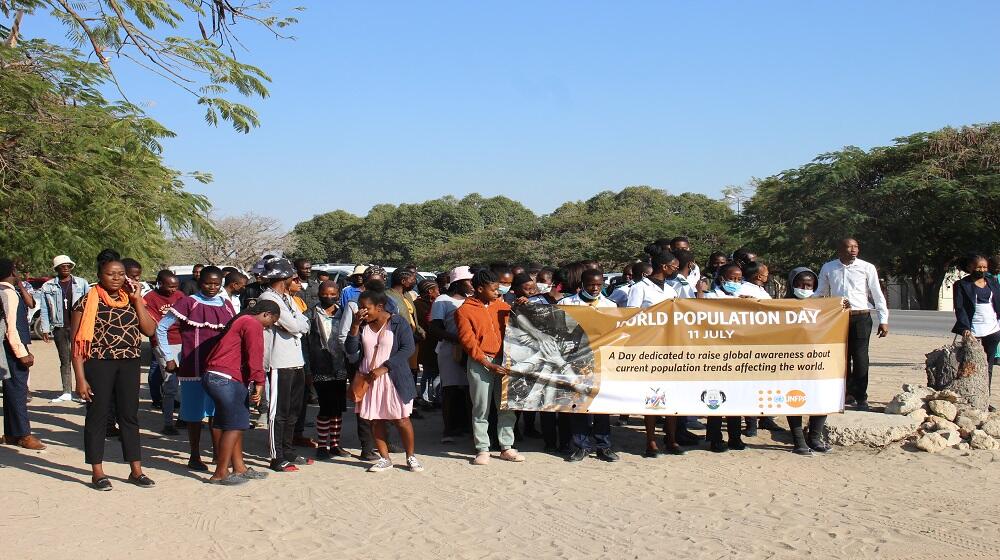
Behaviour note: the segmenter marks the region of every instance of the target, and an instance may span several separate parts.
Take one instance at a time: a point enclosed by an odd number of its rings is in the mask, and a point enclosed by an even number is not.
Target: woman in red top
[[[264,329],[271,327],[279,318],[280,310],[276,302],[259,299],[254,306],[230,322],[209,355],[201,381],[206,393],[215,401],[216,411],[213,427],[222,431],[216,456],[216,469],[214,475],[206,482],[225,485],[238,485],[255,478],[265,478],[267,473],[254,471],[246,466],[243,460],[243,434],[249,427],[249,404],[259,404],[263,393],[265,377],[263,366],[264,351],[263,344]]]

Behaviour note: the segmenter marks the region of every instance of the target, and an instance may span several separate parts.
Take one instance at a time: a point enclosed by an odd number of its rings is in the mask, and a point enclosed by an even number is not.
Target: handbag
[[[351,384],[351,389],[356,403],[361,402],[371,386],[371,382],[368,380],[367,376],[359,370],[355,374]],[[379,343],[381,342],[381,330],[376,335],[378,341],[372,354],[368,372],[370,372],[377,368],[377,359]],[[381,328],[385,329],[387,324]]]

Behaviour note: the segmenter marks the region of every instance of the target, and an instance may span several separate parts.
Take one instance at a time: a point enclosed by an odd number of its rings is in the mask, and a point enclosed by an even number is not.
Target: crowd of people
[[[27,405],[29,368],[33,365],[26,315],[29,297],[41,297],[43,339],[58,348],[62,388],[55,401],[85,401],[84,452],[95,489],[112,489],[103,467],[105,437],[117,434],[130,473],[126,481],[145,488],[155,484],[142,470],[138,419],[141,343],[148,338],[153,351],[147,382],[153,407],[161,411],[163,436],[188,435],[190,470],[207,472],[206,482],[229,486],[268,476],[244,463],[243,435],[249,428],[266,427],[270,470],[290,473],[317,461],[349,457],[341,427],[349,411],[356,416],[358,457],[372,473],[393,469],[392,453],[404,453],[406,470],[421,472],[413,421],[441,411],[443,444],[469,443],[473,465],[526,460],[515,446],[525,438],[541,438],[545,450],[575,463],[593,455],[608,462],[619,460],[612,441],[612,425],[630,421],[622,416],[505,410],[500,404],[503,376],[512,374],[504,365],[504,335],[511,310],[519,306],[556,305],[645,308],[672,298],[842,298],[850,311],[846,405],[868,411],[868,344],[874,328],[882,338],[888,334],[888,310],[874,266],[860,259],[858,241],[846,238],[837,245],[837,256],[818,271],[795,267],[779,291],[770,280],[768,267],[749,249],[713,254],[699,268],[686,237],[658,240],[608,284],[597,261],[580,261],[557,267],[500,264],[457,266],[433,279],[420,278],[414,266],[399,267],[389,274],[379,265],[360,266],[339,282],[313,270],[310,261],[267,256],[247,275],[237,269],[198,265],[191,281],[183,283],[169,270],[159,271],[152,286],[142,281],[142,266],[107,249],[98,256],[94,285],[75,275],[75,263],[63,254],[53,260],[54,277],[33,295],[22,284],[13,261],[0,259],[3,339],[4,442],[32,450],[45,447],[31,432]],[[743,436],[756,436],[758,429],[786,431],[773,417],[707,417],[645,416],[645,456],[680,455],[705,440],[712,451],[744,450]],[[975,256],[965,266],[970,275],[956,286],[956,333],[978,337],[994,355],[1000,342],[1000,287],[985,258]],[[825,416],[787,416],[795,454],[829,453],[823,434]],[[202,458],[204,425],[210,434],[213,469]],[[315,437],[306,436],[308,404],[316,404]],[[394,430],[402,447],[390,441]]]

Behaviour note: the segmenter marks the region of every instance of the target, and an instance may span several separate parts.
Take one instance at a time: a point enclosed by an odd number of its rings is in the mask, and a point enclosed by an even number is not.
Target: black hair
[[[662,251],[661,247],[657,243],[653,243],[648,245],[644,247],[644,253],[650,257],[654,256]]]
[[[249,282],[249,278],[245,275],[237,271],[234,271],[229,274],[225,276],[225,285],[227,286],[233,283],[241,280],[246,283]]]
[[[517,275],[522,273],[527,272],[526,266],[522,264],[515,264],[510,267],[512,274]]]
[[[159,283],[163,283],[168,279],[172,277],[176,277],[175,273],[168,269],[163,269],[158,272],[155,280]]]
[[[680,242],[686,243],[690,243],[689,238],[685,236],[678,236],[673,238],[672,238],[669,243],[672,246]]]
[[[200,277],[198,281],[202,281],[206,276],[215,275],[219,276],[221,280],[223,276],[221,269],[213,265],[209,265],[202,268]]]
[[[422,280],[418,285],[418,294],[423,295],[428,293],[432,287],[438,287],[436,281],[432,280]]]
[[[509,263],[503,262],[494,262],[489,264],[487,268],[499,277],[503,272],[509,271],[510,267]]]
[[[636,280],[643,276],[644,271],[647,274],[646,270],[651,270],[652,266],[650,263],[641,261],[635,263],[631,266],[631,270],[633,278],[633,280]]]
[[[394,287],[402,285],[403,281],[406,279],[414,276],[414,273],[408,270],[401,268],[397,268],[391,273],[390,278],[390,286]]]
[[[368,291],[385,292],[386,288],[384,281],[376,279],[370,279],[364,283],[366,293]]]
[[[586,268],[581,274],[581,286],[590,278],[599,278],[603,281],[604,276],[602,271],[600,269],[590,268]]]
[[[582,284],[582,272],[588,268],[581,262],[573,262],[561,268],[562,284],[562,292],[570,294],[578,292]]]
[[[497,274],[488,269],[478,270],[473,276],[472,281],[473,288],[478,288],[487,286],[494,283],[498,283],[498,279]]]
[[[206,265],[199,263],[197,263],[192,266],[192,270],[197,269],[195,268],[203,269],[207,266]]]
[[[280,316],[280,308],[277,302],[265,299],[257,299],[253,306],[248,309],[246,313],[250,315],[259,315],[263,313],[270,313],[276,317]]]
[[[370,288],[360,294],[358,298],[359,306],[361,300],[369,300],[374,306],[382,305],[384,309],[388,302],[388,297],[383,290],[376,290]]]
[[[721,286],[725,279],[725,275],[729,270],[736,269],[743,271],[738,264],[734,263],[727,263],[719,268],[716,274],[714,282],[717,286]]]
[[[669,265],[673,260],[678,260],[676,256],[672,253],[668,251],[662,251],[657,254],[653,256],[652,265],[654,272],[664,265]]]
[[[121,263],[121,258],[120,254],[112,249],[107,248],[98,253],[96,258],[98,275],[100,273],[104,266],[110,263],[117,262]]]
[[[714,251],[716,252],[712,252],[709,256],[709,263],[719,257],[721,257],[727,260],[728,261],[729,260],[726,254],[720,251]]]
[[[417,270],[417,266],[413,264],[407,264],[402,267],[403,269],[412,273],[415,273],[419,270]]]
[[[16,267],[14,261],[8,258],[0,258],[0,278],[4,279],[9,277],[13,274]]]
[[[235,272],[238,272],[238,269],[234,267],[230,266],[226,266],[221,269],[223,274],[224,278],[228,278],[229,275]]]
[[[136,268],[143,269],[142,265],[136,260],[131,258],[125,258],[121,260],[123,266],[127,269],[132,268]]]
[[[306,258],[298,258],[293,261],[293,265],[295,268],[299,268],[302,264],[307,263],[308,263],[312,264],[310,259]]]
[[[985,255],[978,253],[973,253],[966,254],[962,261],[964,271],[969,272],[972,270],[976,262],[981,259],[986,261],[989,267],[989,259]]]
[[[693,252],[689,250],[679,250],[674,253],[679,263],[679,267],[682,269],[684,268],[695,260]]]
[[[529,282],[533,281],[530,275],[526,273],[522,273],[517,275],[513,278],[512,284],[512,288],[516,289],[520,287]]]
[[[756,277],[760,270],[763,265],[762,263],[750,262],[743,266],[742,269],[744,280],[749,281],[753,278]]]
[[[328,278],[330,277],[330,273],[328,271],[322,270],[317,270],[315,273],[318,279],[319,278],[323,276],[324,276]]]
[[[336,288],[339,292],[341,288],[335,281],[330,280],[326,280],[320,282],[317,289],[317,293],[321,291],[326,288],[331,287]]]
[[[754,252],[749,248],[744,246],[740,248],[733,252],[732,256],[732,260],[738,264],[742,266],[750,263],[751,261],[747,258]]]
[[[536,274],[536,281],[538,281],[538,277],[543,275],[547,275],[549,277],[550,283],[555,276],[557,271],[550,267],[541,267]]]

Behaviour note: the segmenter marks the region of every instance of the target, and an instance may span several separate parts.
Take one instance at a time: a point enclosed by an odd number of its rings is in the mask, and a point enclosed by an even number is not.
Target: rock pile
[[[993,450],[1000,450],[1000,413],[989,413],[969,403],[969,399],[950,389],[936,391],[925,386],[908,384],[903,386],[903,392],[895,395],[885,409],[886,414],[905,415],[914,419],[923,417],[923,422],[919,424],[915,445],[920,449],[929,452],[937,452],[949,447],[964,450],[972,449]]]
[[[952,390],[965,400],[964,402],[980,410],[987,410],[989,394],[988,365],[989,361],[982,345],[974,336],[964,337],[952,344],[926,354],[925,368],[928,386],[934,390]]]

